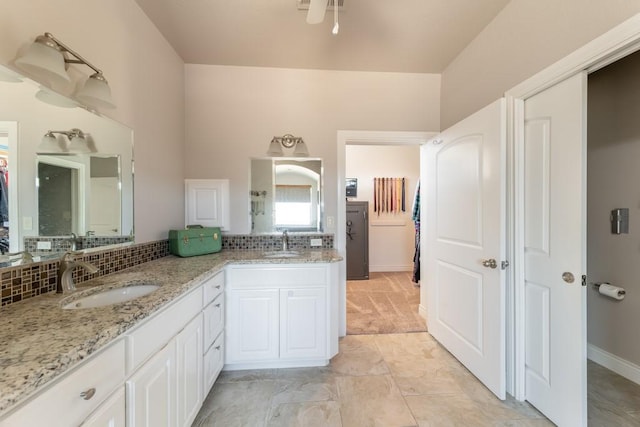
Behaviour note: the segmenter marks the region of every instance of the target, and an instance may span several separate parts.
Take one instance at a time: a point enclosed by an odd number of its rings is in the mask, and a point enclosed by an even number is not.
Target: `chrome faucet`
[[[288,231],[286,230],[284,230],[282,236],[282,250],[284,251],[288,251],[289,249],[289,238]]]
[[[76,289],[72,274],[75,267],[81,267],[91,274],[98,272],[98,268],[92,264],[84,261],[77,261],[73,259],[73,252],[66,252],[60,261],[58,269],[58,274],[57,293],[66,293],[75,291]]]

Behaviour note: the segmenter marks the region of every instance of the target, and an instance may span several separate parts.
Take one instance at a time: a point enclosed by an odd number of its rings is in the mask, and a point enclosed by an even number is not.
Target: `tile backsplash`
[[[23,266],[0,268],[0,281],[1,305],[4,306],[31,298],[43,294],[56,291],[57,285],[58,260],[48,260],[34,263]],[[81,283],[96,277],[114,273],[137,265],[170,255],[168,240],[157,241],[94,251],[76,258],[89,262],[99,268],[98,273],[88,274],[84,269],[76,269],[73,273],[75,283]],[[280,250],[282,246],[282,234],[256,235],[222,235],[222,250]],[[334,234],[313,234],[291,233],[289,237],[289,249],[329,249],[334,247]],[[311,247],[310,242],[312,238],[322,240],[322,246],[316,247]]]
[[[239,235],[223,234],[222,249],[239,250],[278,250],[282,249],[282,234],[248,235]],[[321,234],[315,233],[311,234],[297,233],[289,233],[289,249],[330,249],[334,247],[334,234]],[[322,246],[316,247],[311,247],[310,243],[310,239],[322,239]]]
[[[21,266],[9,267],[0,269],[0,281],[1,305],[4,306],[46,293],[56,291],[57,283],[58,260],[48,260]],[[109,274],[169,255],[168,240],[151,242],[91,252],[77,258],[91,263],[100,269],[96,274],[87,274],[83,269],[76,269],[73,274],[75,283],[80,283],[96,277]]]

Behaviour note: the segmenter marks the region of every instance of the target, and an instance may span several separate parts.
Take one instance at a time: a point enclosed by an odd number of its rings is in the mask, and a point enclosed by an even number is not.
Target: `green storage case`
[[[169,249],[171,254],[183,257],[187,257],[207,254],[219,252],[222,246],[222,237],[219,227],[206,227],[189,225],[186,229],[180,230],[169,230]]]

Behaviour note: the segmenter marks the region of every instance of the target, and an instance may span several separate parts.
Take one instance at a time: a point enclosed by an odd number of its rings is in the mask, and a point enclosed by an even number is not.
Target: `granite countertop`
[[[118,287],[128,283],[151,283],[160,285],[159,289],[145,296],[126,302],[103,307],[74,310],[65,310],[60,307],[70,299],[68,295],[50,293],[0,308],[0,366],[2,370],[0,377],[0,416],[27,398],[46,384],[162,308],[187,291],[196,287],[229,264],[337,262],[342,259],[336,251],[332,250],[302,250],[295,258],[265,258],[263,251],[224,251],[214,254],[185,258],[169,256],[79,284],[72,298],[88,293],[99,286],[103,289]]]

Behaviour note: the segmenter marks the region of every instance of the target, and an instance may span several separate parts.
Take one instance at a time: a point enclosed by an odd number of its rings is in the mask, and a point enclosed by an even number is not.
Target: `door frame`
[[[337,130],[337,210],[334,241],[335,247],[342,257],[346,258],[346,201],[345,190],[346,168],[346,145],[379,145],[383,146],[424,145],[431,139],[439,134],[439,132],[414,131],[361,131]],[[346,263],[343,259],[339,264],[338,272],[339,282],[339,336],[346,336]],[[423,302],[422,298],[423,292],[421,287],[421,310]]]
[[[637,14],[521,83],[506,92],[507,108],[507,137],[508,189],[508,235],[512,236],[511,246],[508,251],[513,267],[508,273],[513,293],[507,296],[507,332],[508,336],[507,359],[507,370],[514,373],[511,380],[507,377],[507,390],[519,401],[525,400],[525,343],[524,262],[525,258],[524,247],[524,101],[552,86],[582,71],[593,72],[622,58],[640,49],[640,14]],[[509,345],[509,335],[513,341]]]

